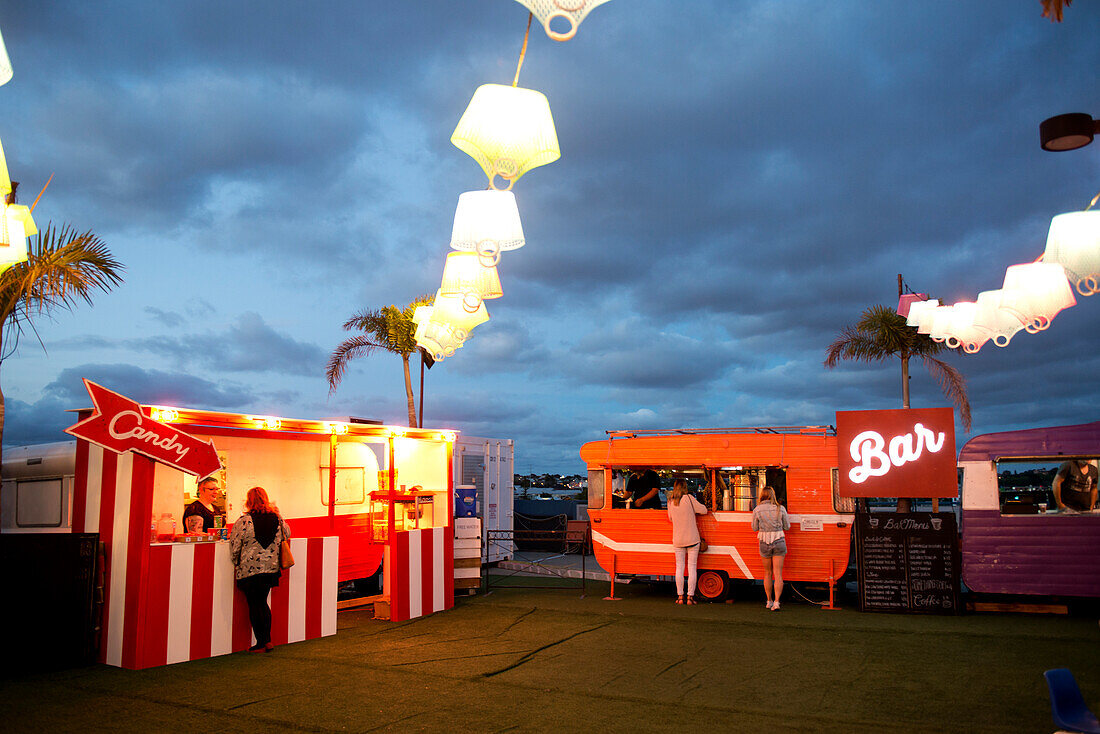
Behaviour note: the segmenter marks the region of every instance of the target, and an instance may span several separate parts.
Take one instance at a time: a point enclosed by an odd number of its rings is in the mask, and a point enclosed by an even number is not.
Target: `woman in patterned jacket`
[[[245,595],[248,604],[250,620],[256,641],[249,652],[270,652],[273,648],[271,641],[271,612],[267,600],[270,589],[278,585],[281,574],[280,554],[281,542],[290,538],[289,529],[262,487],[253,487],[247,491],[244,514],[234,523],[230,536],[230,555],[235,568],[236,584]]]

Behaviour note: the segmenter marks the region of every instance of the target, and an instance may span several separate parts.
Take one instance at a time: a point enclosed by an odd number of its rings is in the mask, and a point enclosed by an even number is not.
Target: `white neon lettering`
[[[163,437],[152,429],[145,429],[141,428],[143,417],[140,413],[133,411],[122,411],[112,417],[108,425],[108,432],[111,437],[117,439],[124,439],[131,438],[148,443],[168,451],[175,451],[180,460],[189,452],[190,447],[185,447],[176,441],[179,434],[175,433],[169,438]],[[116,426],[123,417],[131,417],[136,418],[136,423],[132,429],[120,431],[116,430]]]
[[[869,478],[886,475],[892,466],[901,466],[907,463],[918,461],[926,448],[929,453],[936,453],[942,449],[945,441],[945,435],[942,431],[937,434],[920,423],[916,423],[912,432],[893,437],[887,443],[877,431],[863,431],[851,441],[849,449],[852,459],[860,464],[849,471],[849,479],[859,485]],[[888,445],[888,453],[883,451],[883,447]]]

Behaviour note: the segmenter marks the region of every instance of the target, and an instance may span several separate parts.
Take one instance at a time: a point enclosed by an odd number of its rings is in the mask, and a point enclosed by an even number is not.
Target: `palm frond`
[[[327,363],[325,372],[330,388],[330,394],[335,391],[345,373],[350,360],[360,356],[367,356],[377,349],[385,349],[385,347],[373,341],[368,336],[353,336],[340,344],[334,349]]]
[[[921,358],[929,372],[936,378],[945,394],[958,408],[963,427],[969,433],[972,423],[971,408],[965,388],[965,379],[959,371],[947,363],[933,357],[921,355]]]

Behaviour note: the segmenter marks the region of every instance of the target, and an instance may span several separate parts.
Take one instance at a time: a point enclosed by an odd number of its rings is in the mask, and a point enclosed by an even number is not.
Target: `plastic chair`
[[[1068,731],[1089,734],[1100,734],[1100,722],[1088,707],[1084,700],[1074,677],[1068,668],[1046,670],[1044,676],[1047,681],[1050,695],[1053,721],[1058,726]]]

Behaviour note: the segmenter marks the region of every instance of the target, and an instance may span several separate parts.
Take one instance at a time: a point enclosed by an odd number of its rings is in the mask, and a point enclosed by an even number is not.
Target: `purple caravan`
[[[1100,422],[1077,425],[1042,428],[987,434],[974,437],[960,451],[959,466],[962,472],[961,548],[963,581],[971,590],[988,593],[1100,597],[1100,510],[1096,506],[1096,470],[1100,447]]]

